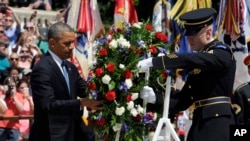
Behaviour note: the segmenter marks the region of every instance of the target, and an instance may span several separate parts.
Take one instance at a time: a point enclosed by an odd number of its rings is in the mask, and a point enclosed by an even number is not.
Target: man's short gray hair
[[[49,27],[48,34],[48,39],[53,38],[53,39],[57,39],[61,37],[63,31],[64,32],[74,32],[73,28],[71,27],[67,24],[60,22],[56,22],[58,23],[53,24]]]

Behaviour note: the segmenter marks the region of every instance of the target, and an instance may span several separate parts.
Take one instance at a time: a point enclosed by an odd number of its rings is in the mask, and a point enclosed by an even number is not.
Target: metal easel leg
[[[168,119],[169,102],[170,97],[171,83],[171,78],[172,77],[168,76],[166,84],[166,89],[165,94],[164,105],[163,116],[159,121],[152,141],[170,141],[170,140],[172,136],[175,141],[180,141],[180,140],[170,121],[169,117]],[[165,126],[164,128],[162,127]]]

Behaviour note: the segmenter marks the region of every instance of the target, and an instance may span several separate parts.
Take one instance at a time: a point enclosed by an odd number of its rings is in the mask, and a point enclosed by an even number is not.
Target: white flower
[[[129,48],[130,46],[130,42],[126,40],[123,36],[119,36],[121,37],[118,39],[117,38],[117,43],[121,45],[122,47],[126,47]]]
[[[127,109],[130,110],[133,108],[134,108],[134,102],[132,101],[128,102],[127,103]]]
[[[121,130],[122,124],[120,123],[116,123],[116,124],[114,127],[113,125],[113,129],[115,132]]]
[[[113,49],[117,48],[118,44],[116,40],[113,39],[110,43],[109,46],[110,44],[110,48],[115,48]]]
[[[96,120],[97,118],[97,116],[93,116],[93,119]]]
[[[132,100],[136,100],[138,98],[139,94],[140,93],[131,93],[132,96],[131,97]]]
[[[105,74],[102,78],[102,82],[105,84],[109,84],[110,80],[111,82],[111,77],[109,75]]]
[[[155,111],[153,119],[155,121],[157,118],[157,113]]]
[[[165,55],[164,53],[160,53],[159,52],[158,57],[162,56],[166,56]]]
[[[129,41],[125,41],[127,42],[123,42],[122,45],[123,46],[129,48],[131,46]]]
[[[136,22],[138,23],[134,23],[133,26],[134,27],[139,28],[140,29],[142,24],[144,23],[140,22]]]
[[[121,108],[117,107],[115,112],[116,114],[116,115],[120,116],[125,112],[125,108],[123,107],[119,107]]]
[[[111,40],[112,38],[112,36],[110,34],[106,36],[107,40]]]
[[[131,79],[126,79],[125,82],[128,89],[130,89],[133,85],[133,83]]]
[[[88,66],[92,66],[91,67],[96,64],[96,60],[91,60],[88,62]]]
[[[137,109],[138,113],[143,113],[144,111],[144,109],[140,106],[142,105],[137,105]]]
[[[130,110],[130,112],[135,118],[138,114],[138,113],[136,109],[134,108]]]
[[[96,50],[97,52],[99,45],[100,47],[99,42],[95,41],[94,41],[92,45],[92,48],[93,54],[96,53]]]
[[[125,67],[125,65],[123,64],[119,64],[119,68],[122,69],[126,68]]]

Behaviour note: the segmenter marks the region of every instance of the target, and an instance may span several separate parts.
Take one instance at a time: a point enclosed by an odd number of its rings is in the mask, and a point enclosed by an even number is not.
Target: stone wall
[[[22,23],[23,23],[25,18],[26,18],[28,21],[31,15],[34,11],[37,11],[37,15],[35,19],[35,22],[37,22],[39,18],[43,24],[44,25],[46,19],[53,22],[54,20],[55,22],[56,13],[55,11],[51,11],[37,10],[22,9],[20,8],[13,8],[13,10],[18,16]]]

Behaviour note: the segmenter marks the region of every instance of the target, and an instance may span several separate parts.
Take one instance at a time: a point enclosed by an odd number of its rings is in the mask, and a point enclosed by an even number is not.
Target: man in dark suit
[[[77,69],[72,63],[67,60],[72,55],[72,51],[74,47],[75,38],[75,34],[73,30],[69,25],[59,22],[52,25],[49,29],[48,34],[49,50],[40,60],[34,67],[31,76],[31,87],[33,96],[34,106],[34,121],[31,129],[29,141],[77,141],[84,140],[83,135],[84,135],[81,128],[82,120],[81,121],[82,111],[83,107],[88,107],[94,110],[101,110],[100,105],[104,102],[92,100],[87,98],[87,94],[85,92],[86,82],[81,78]]]
[[[185,36],[186,36],[191,47],[195,52],[190,54],[186,53],[180,54],[175,53],[160,57],[150,58],[140,61],[139,60],[138,66],[143,73],[150,67],[154,69],[158,69],[162,68],[167,69],[180,68],[190,70],[187,79],[183,88],[170,99],[170,108],[176,111],[181,111],[185,110],[193,104],[195,108],[193,112],[193,118],[191,127],[188,134],[187,141],[230,141],[230,125],[235,124],[235,115],[231,105],[231,100],[236,68],[236,63],[231,50],[228,46],[213,38],[213,28],[212,24],[214,20],[215,10],[211,8],[203,8],[187,12],[180,16],[180,18]]]

